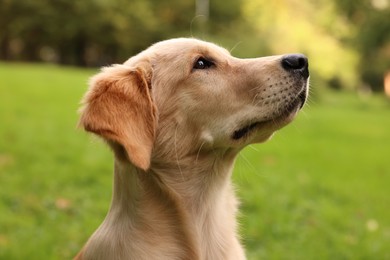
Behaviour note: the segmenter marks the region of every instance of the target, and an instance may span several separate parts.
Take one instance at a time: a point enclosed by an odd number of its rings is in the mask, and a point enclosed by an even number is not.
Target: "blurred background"
[[[87,86],[88,78],[97,73],[100,66],[123,62],[155,42],[174,37],[194,37],[214,42],[230,50],[233,56],[244,58],[295,52],[305,53],[309,58],[311,79],[311,95],[308,104],[296,121],[281,131],[269,142],[247,148],[238,157],[234,177],[239,195],[242,199],[241,232],[249,259],[390,259],[390,163],[390,0],[238,0],[234,1],[218,0],[82,0],[0,0],[0,259],[71,259],[102,221],[110,204],[112,176],[112,155],[104,144],[76,129],[78,104]]]
[[[331,87],[383,91],[385,75],[389,74],[390,62],[390,9],[388,0],[330,0],[308,1],[278,0],[274,1],[252,0],[227,1],[221,0],[200,0],[190,1],[168,0],[164,1],[152,0],[90,0],[78,1],[56,0],[23,1],[11,0],[2,0],[0,4],[0,59],[8,61],[40,61],[79,66],[98,66],[121,62],[157,41],[173,37],[192,36],[217,42],[232,50],[233,54],[242,57],[299,51],[305,53],[314,61],[311,65],[318,80],[323,80]]]

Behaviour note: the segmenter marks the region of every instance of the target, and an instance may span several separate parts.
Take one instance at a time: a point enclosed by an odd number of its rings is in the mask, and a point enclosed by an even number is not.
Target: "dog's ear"
[[[126,156],[136,167],[146,170],[150,167],[151,155],[155,137],[156,123],[156,108],[151,97],[150,71],[140,68],[129,67],[124,65],[113,65],[115,66],[103,68],[102,72],[92,78],[90,82],[90,87],[85,96],[82,102],[81,116],[79,124],[87,131],[92,132],[102,137],[112,145],[117,156],[123,157],[123,150]]]

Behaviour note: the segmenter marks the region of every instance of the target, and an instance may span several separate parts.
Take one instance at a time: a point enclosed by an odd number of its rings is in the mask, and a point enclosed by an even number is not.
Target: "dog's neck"
[[[127,161],[115,159],[114,188],[111,208],[103,226],[108,225],[113,226],[123,225],[117,229],[123,229],[123,226],[130,227],[133,232],[131,239],[146,228],[150,234],[154,234],[156,240],[171,240],[191,259],[225,259],[229,249],[238,247],[235,223],[236,204],[230,179],[235,156],[229,155],[222,156],[196,155],[169,165],[153,164],[148,172],[141,171]],[[159,226],[171,227],[170,230],[160,230]],[[220,251],[221,255],[209,255],[215,253]],[[199,248],[209,249],[201,252]],[[126,238],[126,233],[121,235]]]

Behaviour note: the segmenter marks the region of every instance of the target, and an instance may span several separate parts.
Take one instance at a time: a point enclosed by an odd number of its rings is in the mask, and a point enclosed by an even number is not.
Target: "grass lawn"
[[[242,202],[240,219],[242,235],[249,259],[390,259],[390,102],[379,96],[360,98],[354,94],[342,93],[333,93],[322,91],[309,104],[295,122],[277,133],[270,142],[246,148],[237,159],[234,178]],[[110,203],[113,159],[109,150],[103,143],[76,129],[78,103],[85,90],[88,77],[97,71],[42,65],[0,63],[0,259],[71,259],[103,219]]]

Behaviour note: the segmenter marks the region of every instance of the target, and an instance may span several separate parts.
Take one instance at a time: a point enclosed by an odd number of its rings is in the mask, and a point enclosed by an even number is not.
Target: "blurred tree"
[[[335,2],[338,8],[338,12],[344,15],[356,28],[355,35],[348,40],[348,45],[356,49],[360,56],[359,71],[365,84],[375,91],[383,91],[383,79],[386,72],[390,71],[390,0],[340,0]]]
[[[307,1],[289,0],[239,0],[235,1],[217,0],[203,0],[207,5],[208,20],[203,20],[196,16],[196,1],[166,0],[86,0],[80,1],[58,0],[0,0],[0,59],[11,60],[46,61],[84,66],[97,66],[120,62],[157,41],[168,38],[182,36],[193,36],[223,43],[223,45],[234,49],[234,56],[250,56],[274,54],[289,52],[305,52],[312,61],[310,65],[317,80],[323,80],[335,87],[357,88],[361,81],[375,90],[382,90],[383,74],[390,69],[390,0],[311,0]],[[233,48],[240,43],[239,48]]]
[[[164,1],[156,0],[86,0],[80,1],[58,0],[28,0],[24,1],[16,0],[0,0],[0,59],[21,59],[31,61],[45,60],[65,64],[73,64],[83,66],[92,66],[120,62],[154,42],[167,38],[200,33],[201,28],[196,26],[195,11],[195,1],[168,0]],[[211,16],[206,33],[213,34],[226,25],[227,19],[231,23],[240,20],[239,2],[226,4],[223,0],[214,0],[210,5]],[[193,18],[195,28],[191,28]]]

